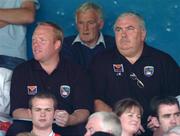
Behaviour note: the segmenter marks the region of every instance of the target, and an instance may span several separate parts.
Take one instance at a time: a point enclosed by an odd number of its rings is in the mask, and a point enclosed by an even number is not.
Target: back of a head
[[[90,121],[90,119],[95,117],[100,119],[102,122],[102,132],[111,132],[111,134],[113,134],[115,136],[120,136],[121,134],[121,126],[120,121],[118,117],[115,113],[111,112],[95,112],[97,113],[93,113],[89,118]]]
[[[180,125],[176,126],[167,131],[163,136],[171,136],[171,134],[174,134],[174,136],[180,136]]]
[[[109,133],[103,132],[96,132],[91,136],[114,136],[114,135]]]

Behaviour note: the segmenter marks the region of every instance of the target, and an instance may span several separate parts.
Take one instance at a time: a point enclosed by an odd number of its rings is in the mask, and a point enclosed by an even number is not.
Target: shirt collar
[[[145,42],[144,44],[142,53],[139,58],[139,59],[144,57],[148,57],[152,55],[150,49],[150,48]],[[121,55],[116,47],[115,53],[116,51],[116,55],[120,56],[124,58],[125,58],[122,54]]]
[[[96,45],[91,48],[93,48],[97,46],[98,44],[99,46],[101,42],[102,43],[105,49],[106,47],[105,43],[104,38],[101,32],[100,31],[100,35],[98,40],[96,44],[94,44]],[[79,34],[78,34],[72,44],[72,45],[76,45],[74,44],[80,42],[81,44],[87,46],[88,48],[88,45],[81,40]]]
[[[50,132],[49,136],[55,136],[55,134],[52,130],[51,133]],[[31,134],[35,134],[32,132],[31,130]]]

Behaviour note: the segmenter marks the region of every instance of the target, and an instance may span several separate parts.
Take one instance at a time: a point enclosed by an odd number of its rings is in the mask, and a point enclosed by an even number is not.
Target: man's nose
[[[121,32],[122,37],[126,37],[127,35],[126,30],[122,30],[122,34]]]
[[[176,117],[174,116],[171,117],[171,122],[172,124],[176,124]]]
[[[88,25],[89,24],[85,23],[83,25],[83,30],[86,31],[88,30]]]
[[[40,113],[40,116],[45,116],[46,115],[45,111],[42,110]]]

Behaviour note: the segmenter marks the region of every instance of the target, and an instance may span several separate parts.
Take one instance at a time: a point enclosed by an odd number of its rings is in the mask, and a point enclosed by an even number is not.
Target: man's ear
[[[32,113],[31,109],[28,108],[28,113],[29,117],[33,118],[32,117]]]
[[[142,40],[143,41],[144,41],[146,37],[146,30],[142,29],[141,32],[142,36],[141,34]]]
[[[55,43],[55,49],[58,49],[62,47],[62,42],[60,40],[56,40]]]
[[[102,29],[104,25],[104,22],[101,18],[99,21],[99,29],[101,30]]]

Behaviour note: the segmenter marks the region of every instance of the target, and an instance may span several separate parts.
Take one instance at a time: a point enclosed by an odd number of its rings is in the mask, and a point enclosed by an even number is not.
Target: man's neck
[[[46,72],[47,73],[50,75],[56,68],[59,63],[60,59],[59,56],[57,56],[53,58],[52,59],[45,62],[40,62],[40,64],[42,67]]]
[[[139,51],[134,54],[130,55],[124,55],[125,58],[132,64],[136,63],[137,60],[141,57],[143,50],[143,45],[142,47]]]
[[[132,57],[124,57],[132,64],[133,64],[138,60],[140,56],[136,56]]]
[[[44,129],[38,129],[40,128],[33,127],[33,130],[30,132],[38,136],[48,136],[52,133],[53,133],[52,127],[51,127]]]
[[[128,133],[124,131],[123,130],[121,136],[133,136],[133,134]]]

